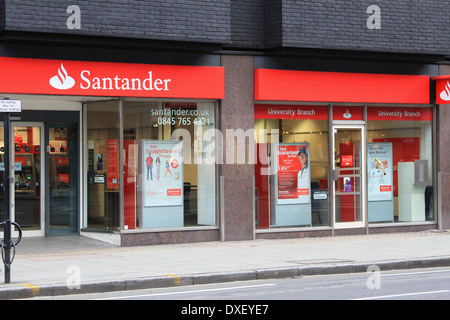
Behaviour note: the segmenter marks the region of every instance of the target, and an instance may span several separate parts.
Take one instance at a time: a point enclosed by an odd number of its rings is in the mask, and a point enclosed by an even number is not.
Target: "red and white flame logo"
[[[345,113],[343,115],[344,118],[349,119],[352,117],[352,114],[350,113],[348,109],[347,109]]]
[[[72,88],[75,84],[75,80],[71,77],[69,76],[62,63],[61,64],[60,68],[58,68],[58,74],[52,77],[49,82],[51,86],[57,89],[64,90]]]
[[[445,101],[450,101],[450,85],[449,81],[447,81],[447,85],[446,83],[444,90],[440,93],[440,98]]]

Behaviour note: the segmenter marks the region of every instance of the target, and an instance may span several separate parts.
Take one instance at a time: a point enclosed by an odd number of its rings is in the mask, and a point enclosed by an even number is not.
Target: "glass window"
[[[77,179],[78,175],[77,156],[77,129],[75,125],[65,124],[50,124],[48,129],[49,143],[49,155],[48,159],[49,173],[49,187],[50,191],[48,196],[49,202],[49,224],[51,234],[63,234],[76,232],[78,224],[77,217],[78,206],[77,203],[78,188]]]
[[[204,161],[209,145],[215,145],[213,135],[208,135],[206,131],[215,129],[214,103],[160,102],[150,102],[126,100],[123,105],[124,165],[124,229],[149,229],[200,226],[216,226],[216,167],[214,161]]]
[[[87,204],[88,228],[99,229],[115,230],[119,229],[120,221],[119,217],[120,213],[119,201],[120,197],[119,186],[119,156],[120,100],[111,101],[88,103],[86,108],[87,134],[88,180]]]
[[[41,177],[41,154],[40,150],[41,144],[41,132],[42,128],[38,126],[16,126],[13,122],[12,126],[14,129],[14,146],[10,149],[14,151],[14,220],[21,226],[23,230],[39,230],[41,227],[41,211],[40,213],[41,199],[40,185]],[[4,162],[2,170],[4,175]]]
[[[433,184],[433,142],[432,119],[433,113],[432,108],[384,107],[368,107],[367,144],[368,200],[368,213],[369,223],[396,222],[411,222],[434,221]]]
[[[257,145],[257,154],[255,168],[256,229],[302,226],[329,226],[328,173],[328,120],[327,107],[317,106],[283,106],[275,109],[270,106],[255,106],[255,137]],[[270,119],[269,116],[277,112],[281,114],[306,115],[307,119]],[[264,114],[270,115],[264,119]]]

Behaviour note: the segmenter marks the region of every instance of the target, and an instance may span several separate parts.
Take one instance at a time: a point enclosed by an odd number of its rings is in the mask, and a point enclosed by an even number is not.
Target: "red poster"
[[[256,157],[257,162],[255,165],[255,185],[257,192],[256,196],[258,197],[259,206],[258,207],[259,210],[255,210],[255,220],[259,229],[265,229],[269,228],[270,224],[269,211],[270,202],[269,183],[269,177],[268,172],[269,168],[269,164],[268,143],[256,143],[256,153],[260,156]]]
[[[69,159],[66,155],[65,157],[56,157],[57,166],[58,165],[64,165],[68,166],[69,164]]]
[[[341,167],[353,167],[353,155],[341,155],[341,163],[340,161]]]
[[[298,198],[297,187],[297,174],[293,171],[279,171],[277,176],[278,180],[278,199],[296,199]]]
[[[350,195],[340,196],[341,206],[341,222],[350,222],[354,221],[355,213],[355,206],[354,195]],[[339,143],[340,159],[340,168],[350,168],[354,167],[354,145],[350,142],[345,143]],[[345,192],[352,192],[355,187],[354,184],[353,178],[349,177],[345,177],[346,174],[350,175],[354,175],[354,170],[350,170],[346,171],[341,171],[340,173],[343,177],[340,178],[340,190],[343,190]]]
[[[353,143],[348,142],[350,143],[341,143],[339,144],[340,156],[340,166],[343,167],[353,167],[354,165],[353,147]]]
[[[65,182],[63,183],[69,184],[69,174],[58,174],[58,179],[59,177],[60,182]]]
[[[298,150],[298,146],[292,146],[287,145],[283,146],[277,146],[277,158],[278,169],[277,173],[278,183],[278,199],[298,199],[297,182],[297,174],[301,167],[297,154]]]
[[[119,187],[119,143],[118,139],[107,140],[107,188],[112,189],[118,189]]]
[[[303,143],[301,144],[284,144],[278,145],[276,150],[277,162],[277,182],[278,192],[277,199],[279,204],[300,203],[310,203],[310,185],[309,158],[309,143]]]
[[[22,166],[26,166],[26,157],[17,157],[16,155],[15,159],[15,163],[21,163]]]

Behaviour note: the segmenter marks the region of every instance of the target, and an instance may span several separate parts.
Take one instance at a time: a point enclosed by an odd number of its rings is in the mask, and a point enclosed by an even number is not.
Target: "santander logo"
[[[440,93],[440,98],[445,101],[450,101],[450,85],[449,81],[447,81],[447,85],[446,83],[444,90]]]
[[[61,63],[61,65],[58,69],[57,75],[53,76],[50,80],[49,82],[52,87],[56,89],[64,90],[72,88],[75,84],[75,80],[71,77],[68,74],[63,65],[63,63]]]
[[[347,109],[345,113],[343,115],[344,118],[349,119],[352,117],[352,114],[350,113],[348,109]]]
[[[153,71],[148,71],[146,77],[133,77],[129,78],[115,74],[108,76],[95,76],[95,71],[87,70],[81,70],[79,77],[79,89],[86,90],[90,89],[95,90],[100,90],[117,91],[121,90],[126,91],[168,91],[172,80],[168,78],[158,78],[153,76]],[[73,88],[76,83],[75,79],[68,75],[68,73],[64,67],[63,63],[61,63],[56,75],[50,78],[49,83],[54,89],[65,90]]]

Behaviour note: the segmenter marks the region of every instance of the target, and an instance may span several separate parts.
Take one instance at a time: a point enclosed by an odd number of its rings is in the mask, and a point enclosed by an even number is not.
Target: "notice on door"
[[[368,201],[383,201],[392,200],[393,196],[393,173],[392,150],[392,143],[387,142],[385,143],[368,143],[367,157],[368,173]]]

